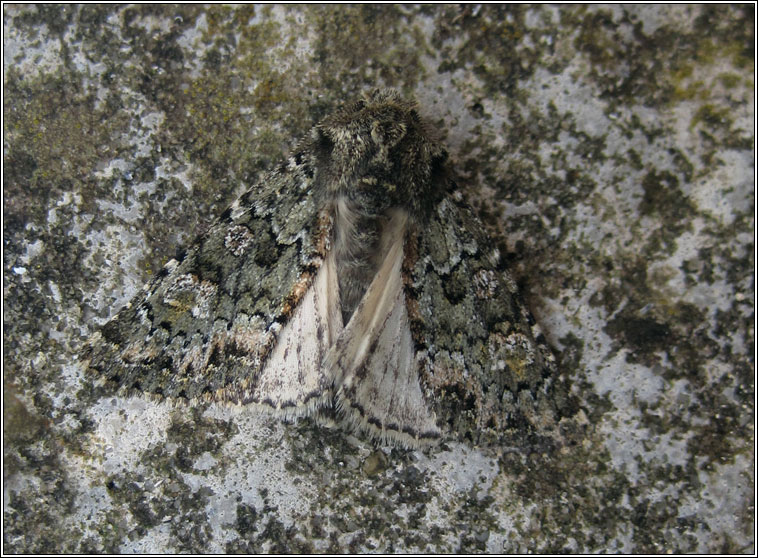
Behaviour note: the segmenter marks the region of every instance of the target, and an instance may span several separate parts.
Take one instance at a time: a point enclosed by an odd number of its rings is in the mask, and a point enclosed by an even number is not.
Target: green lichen
[[[4,153],[4,163],[7,169],[5,191],[11,203],[4,206],[6,230],[15,230],[29,223],[43,221],[48,207],[66,192],[83,193],[96,184],[92,178],[93,162],[107,156],[119,156],[109,146],[126,127],[125,115],[112,106],[97,106],[94,92],[82,87],[81,77],[61,70],[58,74],[44,74],[38,78],[26,79],[11,67],[5,76],[4,133],[11,148]],[[91,196],[86,196],[86,203],[91,211]]]
[[[151,529],[170,521],[171,542],[177,550],[194,552],[207,547],[212,537],[207,510],[213,491],[205,486],[195,491],[184,481],[183,473],[205,475],[221,473],[227,465],[221,450],[225,443],[236,431],[236,427],[228,422],[205,418],[201,408],[195,407],[188,410],[182,409],[175,413],[174,421],[168,429],[166,442],[149,448],[140,454],[139,461],[150,465],[148,475],[127,470],[107,476],[103,481],[115,508],[122,510],[125,523],[117,533],[129,541],[147,536]],[[212,470],[200,470],[195,467],[196,460],[206,452],[217,461]],[[101,525],[103,530],[112,519],[106,519]],[[112,540],[111,545],[126,543],[123,539],[117,543]]]
[[[383,83],[389,86],[402,85],[411,89],[426,74],[421,58],[428,50],[423,35],[414,28],[413,20],[402,7],[389,5],[362,5],[358,6],[323,6],[307,11],[308,23],[317,36],[314,48],[314,57],[319,69],[318,76],[324,88],[331,91],[340,90],[347,95],[356,94],[363,83]],[[352,86],[346,89],[346,83]]]
[[[119,286],[149,276],[279,159],[311,125],[355,92],[381,83],[405,90],[453,92],[465,102],[439,114],[454,125],[471,122],[454,156],[461,185],[483,215],[505,262],[537,303],[558,304],[574,331],[557,340],[564,384],[566,417],[584,413],[587,422],[564,421],[566,446],[554,454],[537,448],[501,454],[493,484],[475,482],[463,495],[449,490],[409,452],[383,452],[306,421],[285,428],[284,449],[269,441],[251,455],[292,450],[284,465],[296,493],[306,499],[305,511],[289,522],[275,490],[259,492],[260,501],[238,500],[222,529],[227,552],[406,551],[609,552],[628,539],[631,552],[743,552],[752,532],[751,472],[743,472],[743,488],[728,484],[737,504],[710,492],[712,483],[731,483],[721,472],[742,463],[751,452],[754,396],[753,202],[733,202],[742,185],[724,188],[725,203],[736,203],[722,223],[696,194],[698,184],[723,169],[724,154],[752,152],[755,138],[742,127],[754,77],[754,6],[409,6],[37,6],[4,12],[7,27],[58,56],[47,71],[21,51],[4,75],[5,465],[4,553],[112,553],[150,538],[167,524],[170,549],[198,553],[218,548],[209,514],[217,496],[202,488],[193,492],[183,475],[205,479],[210,485],[241,464],[231,462],[232,423],[205,418],[201,411],[178,411],[167,432],[171,445],[156,444],[140,454],[141,472],[122,470],[90,479],[107,491],[108,508],[94,519],[76,515],[82,487],[67,471],[89,455],[94,427],[87,414],[101,393],[87,382],[72,389],[70,369],[86,332],[115,309],[91,298],[108,268]],[[561,80],[570,66],[572,81],[595,93],[613,133],[587,134],[580,115],[564,102],[534,103],[538,93],[523,86],[545,71]],[[597,394],[586,368],[616,362],[619,353],[663,383],[659,393],[621,409],[613,392]],[[612,429],[649,433],[635,462],[617,467],[602,438]],[[107,251],[108,231],[129,231],[145,238],[135,279],[117,266],[134,255]],[[579,236],[585,213],[597,215],[609,231],[601,240]],[[607,322],[589,325],[574,304],[594,290],[589,309]],[[737,510],[725,528],[709,521],[711,504]],[[717,308],[702,305],[697,298],[703,291],[728,292]],[[683,445],[681,462],[666,461],[664,439]],[[101,179],[94,174],[119,158],[130,168]],[[669,265],[694,236],[698,243],[678,270]],[[210,454],[220,472],[195,469],[197,459]],[[163,121],[148,133],[139,122],[153,112]],[[584,335],[596,324],[610,348]],[[679,143],[673,127],[686,130],[695,146]],[[190,48],[184,40],[197,26],[203,37]],[[299,53],[302,36],[317,46],[312,53]],[[684,513],[687,500],[701,503],[696,512]],[[430,460],[451,448],[427,451]],[[145,151],[137,152],[135,137],[143,138]],[[176,179],[189,168],[189,183]],[[649,14],[659,27],[646,29]]]
[[[40,553],[75,552],[82,530],[78,527],[72,528],[66,525],[66,520],[76,509],[76,492],[70,480],[64,463],[63,448],[50,421],[20,399],[14,387],[5,385],[3,397],[4,401],[3,415],[4,421],[3,474],[5,487],[11,478],[24,479],[27,475],[39,481],[28,483],[15,483],[14,489],[8,492],[8,504],[4,508],[3,526],[4,530],[3,553]]]

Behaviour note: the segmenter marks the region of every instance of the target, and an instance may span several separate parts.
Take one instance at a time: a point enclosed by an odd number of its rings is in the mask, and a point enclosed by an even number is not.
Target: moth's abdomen
[[[335,217],[334,232],[334,248],[337,275],[339,279],[339,294],[343,323],[347,323],[375,275],[382,259],[381,233],[388,220],[388,216],[373,213],[345,196],[338,196],[333,203]]]

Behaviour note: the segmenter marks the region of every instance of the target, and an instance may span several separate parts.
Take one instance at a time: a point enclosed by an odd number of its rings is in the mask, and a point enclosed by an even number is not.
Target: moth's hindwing
[[[441,426],[450,430],[457,438],[493,442],[515,427],[541,430],[553,422],[551,403],[547,396],[550,379],[555,370],[555,360],[536,324],[517,292],[515,282],[499,262],[499,255],[484,235],[479,221],[448,197],[437,205],[430,219],[409,242],[404,266],[409,313],[414,340],[418,349],[419,374],[426,397]]]
[[[183,256],[170,261],[135,300],[102,329],[102,341],[90,343],[90,365],[109,382],[127,390],[191,400],[203,399],[263,404],[295,414],[328,400],[331,386],[319,363],[341,328],[335,291],[333,263],[326,265],[331,229],[330,216],[316,205],[311,163],[305,154],[294,154],[287,165],[272,174],[264,184],[240,197]]]
[[[382,245],[388,248],[380,267],[351,318],[327,356],[325,368],[335,371],[335,385],[339,386],[337,393],[337,403],[343,415],[352,423],[379,440],[411,446],[438,438],[440,433],[421,390],[415,348],[411,333],[403,282],[401,274],[408,217],[405,212],[396,212],[385,229]]]

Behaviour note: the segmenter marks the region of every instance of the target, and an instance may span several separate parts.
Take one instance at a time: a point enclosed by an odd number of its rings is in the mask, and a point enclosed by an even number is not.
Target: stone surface
[[[4,552],[544,552],[754,552],[754,9],[753,5],[433,6],[4,6],[4,21],[4,384]],[[132,297],[142,283],[263,173],[276,164],[315,121],[362,90],[383,84],[415,96],[444,137],[468,195],[507,258],[560,361],[561,374],[580,403],[573,444],[554,454],[538,448],[504,448],[489,452],[461,444],[414,452],[378,448],[338,428],[283,422],[242,408],[188,408],[136,398],[97,398],[77,358],[87,337]]]

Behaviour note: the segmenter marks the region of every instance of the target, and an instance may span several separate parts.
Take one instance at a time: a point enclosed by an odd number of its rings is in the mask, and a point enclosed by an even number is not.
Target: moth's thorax
[[[402,207],[415,216],[425,212],[442,195],[446,185],[443,169],[447,154],[417,112],[415,104],[405,101],[395,91],[383,90],[368,95],[322,121],[315,129],[312,138],[312,151],[316,153],[320,172],[317,182],[321,184],[333,199],[344,195],[359,206],[388,207]]]
[[[405,210],[398,208],[389,208],[378,212],[345,196],[337,196],[333,202],[334,222],[333,235],[335,260],[340,292],[339,295],[343,319],[343,323],[347,323],[379,268],[389,248],[384,240],[386,230],[394,215]]]

